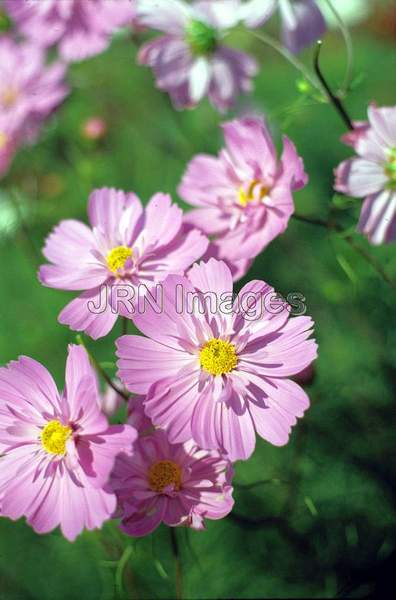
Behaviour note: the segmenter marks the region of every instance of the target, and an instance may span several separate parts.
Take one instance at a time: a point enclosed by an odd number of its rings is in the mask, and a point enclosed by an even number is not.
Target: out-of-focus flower
[[[198,207],[185,215],[185,222],[203,231],[213,238],[208,255],[225,261],[233,271],[234,279],[238,279],[246,272],[251,262],[272,240],[286,229],[290,217],[294,210],[292,192],[303,187],[307,181],[302,161],[291,141],[285,137],[282,158],[278,160],[271,136],[263,120],[258,118],[248,118],[223,124],[226,146],[217,157],[198,155],[189,164],[179,189],[180,196],[187,202]]]
[[[352,26],[356,25],[368,18],[373,10],[377,13],[380,9],[379,3],[373,3],[372,0],[348,0],[347,2],[344,0],[331,0],[331,3],[345,24]],[[329,27],[334,29],[339,28],[339,22],[334,13],[329,7],[327,0],[317,0],[322,12]]]
[[[89,140],[96,141],[102,139],[106,135],[107,131],[107,125],[105,120],[99,117],[91,117],[85,121],[82,125],[81,129],[81,133],[83,137]]]
[[[139,435],[143,433],[144,434],[148,432],[153,430],[154,426],[150,418],[146,415],[144,407],[144,396],[135,396],[129,400],[128,407],[128,423],[138,431]]]
[[[241,21],[252,27],[257,26],[269,17],[274,7],[274,0],[254,0],[244,3],[237,0],[201,0],[188,4],[181,0],[137,0],[137,23],[164,32],[166,35],[144,45],[139,54],[140,63],[153,68],[159,89],[169,92],[175,106],[179,108],[194,107],[206,95],[218,110],[225,111],[232,105],[239,94],[250,92],[252,85],[252,79],[258,70],[258,65],[251,56],[223,45],[222,39],[227,32]]]
[[[354,148],[358,156],[341,163],[335,171],[336,178],[335,190],[356,198],[365,198],[362,209],[358,226],[358,230],[366,235],[371,243],[377,245],[396,241],[396,107],[387,107],[381,108],[371,105],[368,110],[368,122],[356,122],[354,130],[342,137],[343,141]]]
[[[62,221],[47,238],[43,254],[53,264],[41,266],[39,274],[40,281],[46,286],[66,290],[87,290],[66,306],[59,316],[59,322],[79,331],[84,331],[94,339],[104,336],[111,330],[120,313],[131,319],[133,306],[145,289],[151,289],[169,274],[183,274],[188,267],[202,256],[207,248],[208,240],[202,233],[196,230],[183,234],[182,210],[172,202],[170,196],[159,193],[154,195],[144,210],[136,194],[105,188],[93,192],[90,197],[88,211],[92,229],[79,221],[71,220]]]
[[[106,418],[99,409],[96,379],[86,353],[82,347],[70,345],[66,367],[65,390],[60,395],[50,374],[41,364],[28,357],[23,357],[0,370],[0,514],[15,520],[24,516],[37,533],[46,533],[60,525],[63,535],[71,541],[85,528],[90,530],[101,526],[115,512],[116,500],[114,494],[103,488],[108,482],[115,458],[120,452],[131,454],[136,432],[130,425],[109,426]]]
[[[192,442],[174,445],[170,444],[164,431],[158,430],[151,434],[139,439],[136,444],[133,460],[126,456],[121,456],[117,459],[111,480],[111,487],[115,491],[121,510],[121,527],[124,532],[133,536],[141,536],[149,534],[162,522],[171,527],[183,525],[198,529],[204,529],[204,519],[221,519],[229,513],[233,506],[231,480],[233,472],[230,462],[215,453],[201,450]]]
[[[298,53],[318,40],[322,37],[326,30],[326,22],[316,0],[279,0],[279,7],[281,19],[281,35],[283,44],[293,53]]]
[[[18,43],[6,36],[0,38],[0,175],[6,171],[17,147],[24,143],[34,141],[43,122],[59,105],[63,100],[68,92],[67,87],[64,82],[65,66],[59,63],[45,66],[45,54],[41,49],[26,43]]]
[[[278,301],[273,289],[262,281],[253,281],[244,286],[234,302],[232,276],[225,263],[212,259],[206,264],[193,265],[187,277],[169,276],[162,285],[164,289],[162,311],[152,306],[135,316],[135,324],[147,338],[140,336],[123,336],[117,340],[118,376],[132,393],[147,394],[144,404],[145,411],[155,425],[166,430],[170,443],[182,443],[192,438],[199,447],[218,451],[226,455],[232,461],[249,458],[255,447],[255,432],[276,446],[286,444],[292,427],[309,406],[309,399],[303,390],[289,378],[306,368],[317,357],[317,344],[310,337],[313,325],[311,318],[301,316],[290,319],[287,304]]]
[[[58,44],[59,51],[63,59],[67,61],[79,61],[100,53],[108,47],[112,35],[116,29],[132,22],[135,15],[134,6],[134,0],[5,0],[5,6],[20,32],[37,45],[46,47]]]
[[[109,417],[115,414],[125,401],[123,397],[115,391],[115,389],[109,385],[107,385],[104,393],[100,395],[99,402],[100,407],[104,414]],[[117,383],[117,380],[114,382]]]

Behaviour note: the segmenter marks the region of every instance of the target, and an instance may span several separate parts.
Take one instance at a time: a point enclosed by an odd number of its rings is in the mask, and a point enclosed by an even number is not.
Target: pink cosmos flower
[[[224,262],[212,259],[206,264],[193,265],[187,277],[169,276],[164,283],[164,301],[161,312],[153,306],[135,317],[135,325],[147,336],[123,336],[117,340],[118,375],[131,392],[147,395],[145,402],[145,411],[155,425],[165,429],[171,443],[182,443],[192,438],[199,447],[223,452],[232,461],[249,458],[255,447],[255,430],[263,438],[276,445],[286,444],[292,427],[308,407],[309,401],[304,391],[288,378],[300,372],[317,357],[316,341],[308,339],[312,332],[313,322],[309,317],[300,316],[289,319],[289,311],[284,301],[279,302],[272,288],[262,281],[253,281],[244,286],[233,303],[231,272]]]
[[[327,28],[324,18],[316,0],[279,0],[279,7],[281,19],[281,34],[283,44],[292,52],[297,54],[317,41],[321,39]]]
[[[69,91],[64,82],[65,66],[59,63],[45,66],[45,54],[41,49],[26,43],[18,43],[6,36],[0,38],[0,170],[4,171],[17,147],[22,143],[34,141],[43,122],[59,105]]]
[[[109,426],[98,405],[96,379],[86,353],[82,347],[70,345],[66,368],[66,383],[64,393],[59,393],[51,376],[41,364],[30,358],[23,357],[0,370],[0,514],[15,520],[24,516],[37,533],[46,533],[60,525],[63,535],[72,542],[84,528],[91,530],[100,527],[115,511],[116,499],[113,493],[105,490],[116,456],[122,452],[130,452],[137,433],[130,425]]]
[[[217,110],[224,111],[231,107],[239,94],[250,92],[252,87],[251,81],[258,70],[258,65],[252,57],[222,44],[221,41],[228,30],[242,21],[252,27],[259,16],[261,22],[270,16],[275,0],[253,0],[243,3],[238,0],[199,0],[189,4],[181,0],[137,0],[137,23],[164,32],[165,36],[156,39],[144,45],[139,54],[140,63],[153,68],[158,88],[169,93],[176,108],[194,107],[206,94]]]
[[[141,536],[149,534],[162,522],[171,527],[183,525],[198,529],[204,529],[204,519],[221,519],[231,511],[233,505],[231,479],[233,471],[230,462],[213,452],[208,452],[200,449],[192,442],[174,445],[170,444],[165,433],[158,429],[154,433],[140,438],[136,444],[133,459],[123,454],[117,459],[111,480],[111,487],[116,492],[121,511],[121,527],[128,535]]]
[[[358,156],[341,163],[335,171],[336,176],[335,189],[350,196],[358,198],[365,198],[362,209],[358,226],[358,230],[367,236],[371,243],[377,245],[396,241],[396,107],[389,107],[381,108],[371,105],[368,110],[368,122],[356,122],[354,130],[341,138],[345,143],[353,147]]]
[[[84,331],[94,339],[107,335],[114,325],[120,313],[129,318],[133,318],[134,304],[139,297],[160,282],[169,274],[181,274],[206,251],[208,241],[199,231],[192,231],[184,235],[182,228],[182,210],[171,202],[171,198],[164,194],[155,194],[144,210],[136,194],[105,188],[93,191],[89,199],[88,211],[91,228],[81,222],[73,220],[62,221],[47,238],[43,253],[52,264],[41,266],[38,279],[46,286],[66,290],[86,290],[82,294],[68,304],[59,316],[59,322],[77,331]]]
[[[58,44],[60,54],[65,61],[79,61],[103,52],[108,46],[112,35],[116,29],[131,22],[135,15],[133,0],[5,0],[5,6],[21,32],[36,45],[46,47]]]
[[[309,180],[304,170],[303,163],[291,141],[284,136],[284,148],[281,160],[277,159],[276,152],[270,133],[263,120],[259,118],[247,118],[223,124],[226,145],[217,158],[204,154],[195,156],[188,166],[178,191],[183,200],[197,207],[185,215],[185,222],[201,230],[212,237],[213,242],[209,250],[212,256],[228,263],[236,279],[240,278],[249,267],[252,260],[276,237],[285,231],[294,208],[292,192],[302,188]]]

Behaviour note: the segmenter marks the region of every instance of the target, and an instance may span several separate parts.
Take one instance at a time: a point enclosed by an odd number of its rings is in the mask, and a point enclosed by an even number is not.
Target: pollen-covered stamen
[[[227,341],[214,338],[206,343],[201,349],[199,357],[201,367],[209,373],[215,376],[224,374],[230,372],[237,366],[238,358],[234,345]]]
[[[15,104],[18,99],[19,95],[19,93],[17,89],[13,87],[10,87],[3,90],[0,95],[0,102],[5,109],[10,108]]]
[[[242,185],[238,192],[238,200],[241,205],[245,207],[250,203],[256,201],[260,202],[270,193],[270,188],[264,185],[258,180],[253,180],[247,185]]]
[[[192,20],[188,25],[186,29],[186,40],[193,54],[199,56],[203,56],[211,54],[215,51],[217,46],[218,36],[216,29],[205,23],[198,20]]]
[[[389,179],[388,186],[392,189],[396,189],[396,148],[392,148],[389,152],[389,158],[384,170],[386,175]]]
[[[115,273],[124,268],[127,260],[131,257],[133,253],[132,249],[125,246],[119,246],[112,249],[108,254],[106,259],[109,270]]]
[[[173,486],[173,490],[179,491],[181,486],[181,467],[176,463],[169,460],[162,460],[151,465],[148,474],[149,487],[155,492],[162,493],[166,487]]]
[[[0,130],[0,151],[6,146],[8,139],[5,133]]]
[[[66,453],[66,443],[72,434],[72,429],[68,426],[62,425],[58,420],[49,421],[42,431],[41,436],[41,441],[42,445],[46,451],[53,454],[62,455]]]

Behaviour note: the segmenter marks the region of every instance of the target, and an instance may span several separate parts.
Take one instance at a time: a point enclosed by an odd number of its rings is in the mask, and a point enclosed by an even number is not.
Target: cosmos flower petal
[[[117,347],[117,355],[119,359],[117,363],[119,369],[118,376],[132,393],[147,393],[153,381],[153,376],[157,376],[159,380],[168,377],[176,376],[181,369],[191,364],[194,359],[187,354],[183,353],[180,349],[175,349],[171,347],[156,343],[155,341],[139,336],[133,336],[127,335],[118,339],[116,343]]]
[[[102,287],[96,288],[83,293],[66,305],[59,315],[58,322],[62,324],[67,325],[74,331],[84,331],[94,339],[97,339],[106,335],[111,331],[118,317],[117,312],[113,311],[109,303],[107,303],[105,308],[102,312],[97,312],[90,309],[91,303],[96,307],[101,306],[101,291]]]

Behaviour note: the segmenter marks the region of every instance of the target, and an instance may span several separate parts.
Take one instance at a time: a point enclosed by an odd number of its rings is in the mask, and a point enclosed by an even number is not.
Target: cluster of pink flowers
[[[53,111],[57,109],[69,91],[64,80],[66,72],[66,62],[81,60],[102,52],[109,44],[112,34],[120,27],[132,23],[135,16],[133,0],[5,0],[3,8],[14,21],[15,29],[6,35],[0,35],[0,177],[7,172],[15,152],[22,145],[35,141],[42,125]],[[46,65],[47,49],[55,44],[59,49],[59,59]],[[17,37],[23,38],[17,42]]]
[[[225,148],[215,157],[201,153],[190,161],[179,187],[180,197],[195,208],[186,214],[164,193],[155,193],[145,207],[134,193],[107,188],[92,191],[88,204],[89,226],[73,219],[62,220],[47,238],[43,251],[48,263],[40,267],[38,278],[45,287],[80,292],[60,313],[59,322],[94,339],[108,335],[119,317],[131,320],[141,335],[122,335],[116,342],[118,378],[103,394],[85,347],[69,345],[64,390],[60,392],[45,367],[27,356],[0,369],[0,515],[14,520],[24,516],[38,534],[60,527],[64,537],[72,541],[84,529],[96,529],[113,516],[121,517],[121,529],[131,536],[145,536],[161,524],[204,529],[206,519],[223,519],[233,508],[233,462],[251,457],[258,436],[277,447],[287,443],[293,427],[309,407],[309,398],[299,383],[308,380],[318,352],[310,316],[292,316],[291,307],[266,281],[252,280],[235,295],[232,284],[246,274],[253,260],[286,229],[294,210],[293,193],[308,184],[303,162],[292,142],[285,136],[280,159],[265,121],[259,117],[238,119],[224,123]],[[227,32],[240,22],[253,29],[267,20],[278,5],[281,12],[285,45],[295,53],[311,43],[326,27],[314,0],[196,0],[189,4],[181,0],[41,0],[6,0],[6,6],[28,41],[18,43],[8,36],[0,38],[0,172],[6,169],[20,141],[34,139],[42,123],[66,96],[65,65],[59,61],[46,65],[43,47],[57,45],[64,60],[80,60],[104,50],[116,28],[131,22],[165,32],[165,36],[147,43],[140,51],[140,61],[153,67],[159,88],[168,91],[177,107],[195,106],[206,94],[217,109],[226,110],[240,92],[248,91],[258,67],[252,58],[221,43]],[[342,162],[336,170],[336,190],[354,197],[366,197],[358,228],[375,244],[396,240],[396,108],[369,107],[369,122],[357,122],[344,139],[359,156]],[[100,119],[88,121],[85,136],[97,140],[106,132]],[[128,400],[127,424],[109,425],[108,419]]]
[[[253,78],[259,70],[258,64],[253,57],[226,45],[223,41],[228,32],[241,23],[250,28],[258,28],[269,19],[277,7],[277,0],[195,0],[190,4],[182,0],[136,0],[136,19],[139,24],[163,32],[165,35],[145,44],[139,52],[139,62],[152,68],[156,78],[158,88],[169,93],[176,108],[194,107],[205,95],[219,111],[224,111],[231,107],[239,95],[251,91]],[[321,36],[325,29],[324,20],[314,0],[301,0],[292,3],[288,0],[280,0],[279,7],[281,12],[284,43],[293,52],[299,52]]]
[[[62,63],[78,61],[94,56],[107,48],[114,32],[121,27],[132,26],[137,30],[147,28],[162,31],[165,35],[145,44],[139,52],[139,63],[153,67],[159,89],[169,92],[176,108],[194,107],[205,95],[221,112],[230,108],[240,94],[249,92],[252,87],[252,79],[260,69],[254,58],[225,44],[223,40],[227,33],[240,23],[249,28],[258,28],[269,19],[279,5],[284,42],[291,51],[298,52],[319,37],[325,29],[323,18],[314,0],[301,0],[291,3],[287,0],[231,0],[195,0],[192,4],[179,0],[69,0],[63,3],[56,0],[5,0],[3,8],[14,22],[15,30],[9,37],[0,38],[0,176],[6,173],[18,147],[35,139],[41,125],[60,104],[68,91],[64,83],[65,66],[58,62],[46,67],[46,49],[56,46]],[[97,131],[89,128],[86,135],[97,139]],[[23,38],[18,42],[14,41],[13,33]]]
[[[225,262],[212,257],[195,263],[209,251],[204,217],[187,219],[167,194],[156,193],[144,209],[136,194],[102,188],[91,193],[88,208],[90,227],[75,220],[62,221],[48,237],[43,251],[50,264],[40,267],[39,278],[44,285],[60,289],[84,291],[60,313],[59,321],[96,339],[109,333],[119,315],[131,319],[143,335],[126,335],[117,340],[118,383],[102,395],[85,350],[80,346],[70,346],[64,393],[59,393],[45,368],[25,356],[0,371],[0,450],[3,456],[0,483],[0,514],[15,519],[24,515],[37,532],[47,532],[59,525],[67,538],[73,540],[83,528],[94,529],[116,514],[121,517],[121,529],[137,537],[151,532],[161,523],[203,529],[205,519],[220,519],[229,513],[233,506],[232,491],[233,462],[249,458],[254,449],[256,432],[271,444],[286,444],[292,428],[310,404],[304,389],[290,379],[308,367],[316,357],[316,343],[311,337],[314,322],[308,317],[290,317],[290,306],[283,300],[274,312],[266,310],[265,299],[278,296],[264,281],[251,281],[234,297],[232,271]],[[284,228],[293,209],[292,192],[306,182],[303,163],[287,138],[282,159],[278,162],[270,135],[261,118],[226,123],[227,148],[218,159],[198,156],[187,171],[197,171],[191,180],[187,174],[181,189],[211,206],[195,211],[214,211],[208,220],[225,223],[212,243],[219,255],[227,254],[231,235],[239,235],[241,255],[229,259],[246,265]],[[134,396],[129,401],[127,425],[108,426],[107,419],[124,400],[115,390],[122,383]],[[161,305],[154,290],[161,285]],[[85,510],[75,514],[78,503],[84,503]],[[100,307],[104,289],[108,303]],[[130,312],[126,307],[124,291],[128,293]],[[28,480],[29,494],[21,489]],[[175,297],[181,293],[181,310]]]
[[[5,0],[5,7],[10,15],[15,21],[19,32],[35,45],[45,47],[57,45],[61,57],[66,61],[78,61],[95,55],[103,51],[108,47],[111,37],[115,30],[132,22],[135,16],[134,7],[134,0],[69,0],[65,1],[53,0]]]

